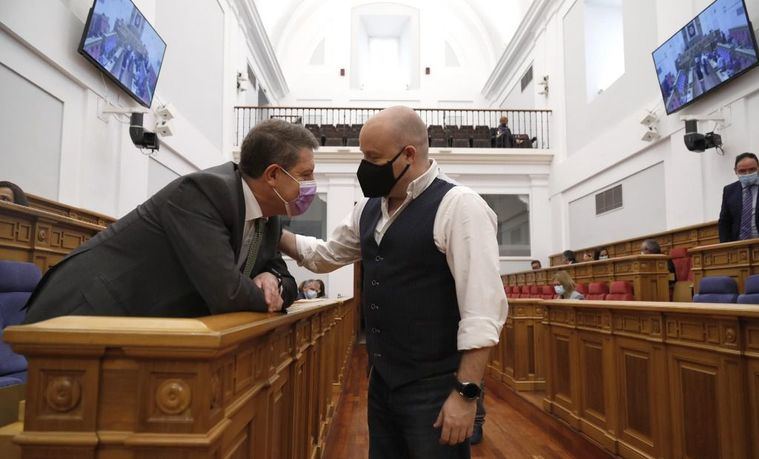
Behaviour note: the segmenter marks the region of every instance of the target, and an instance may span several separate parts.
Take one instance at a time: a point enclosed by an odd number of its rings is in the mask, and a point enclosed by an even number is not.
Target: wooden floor
[[[593,459],[597,458],[610,459],[608,455],[574,432],[527,401],[514,394],[505,393],[503,398],[488,390],[485,401],[487,413],[482,443],[472,447],[472,458],[540,459],[569,458]],[[364,459],[368,457],[367,397],[368,382],[366,375],[367,356],[364,346],[357,346],[351,361],[351,367],[342,401],[338,409],[333,430],[330,435],[324,457],[328,459]]]

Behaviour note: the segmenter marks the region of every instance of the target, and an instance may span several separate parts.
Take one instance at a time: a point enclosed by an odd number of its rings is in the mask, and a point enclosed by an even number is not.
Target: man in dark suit
[[[759,234],[757,230],[759,226],[759,215],[756,211],[757,195],[759,180],[757,173],[759,169],[759,161],[755,154],[747,152],[736,156],[734,170],[739,180],[724,187],[722,203],[718,224],[720,242],[727,242],[757,238]]]
[[[84,315],[189,317],[240,311],[279,311],[290,305],[297,295],[296,285],[277,248],[282,230],[279,215],[297,215],[305,211],[315,194],[313,150],[317,148],[315,137],[303,128],[280,120],[268,120],[253,128],[242,144],[240,166],[231,162],[178,178],[141,205],[71,253],[45,275],[27,304],[27,324],[63,315]]]

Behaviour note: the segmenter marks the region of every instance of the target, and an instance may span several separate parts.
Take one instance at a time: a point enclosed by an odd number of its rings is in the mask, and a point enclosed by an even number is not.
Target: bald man
[[[360,132],[359,144],[364,157],[356,173],[365,198],[360,201],[326,241],[285,232],[280,243],[281,249],[313,272],[328,272],[361,259],[363,266],[362,304],[367,334],[366,342],[370,365],[368,420],[370,437],[369,458],[470,458],[469,440],[489,351],[498,342],[508,306],[500,278],[495,214],[478,194],[447,179],[429,156],[426,124],[408,107],[390,107],[368,120]]]

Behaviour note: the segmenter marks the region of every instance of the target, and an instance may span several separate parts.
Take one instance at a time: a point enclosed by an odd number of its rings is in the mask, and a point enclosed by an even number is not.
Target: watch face
[[[461,392],[464,397],[472,399],[478,397],[480,394],[480,389],[478,385],[474,383],[465,383],[467,384],[462,384],[461,388]]]

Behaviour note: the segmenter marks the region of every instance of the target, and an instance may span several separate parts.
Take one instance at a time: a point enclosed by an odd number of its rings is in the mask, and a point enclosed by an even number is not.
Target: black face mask
[[[387,196],[400,178],[406,173],[411,165],[407,165],[398,177],[394,177],[392,163],[404,152],[405,146],[394,158],[383,165],[377,165],[363,159],[357,171],[357,176],[364,196],[371,198]]]

